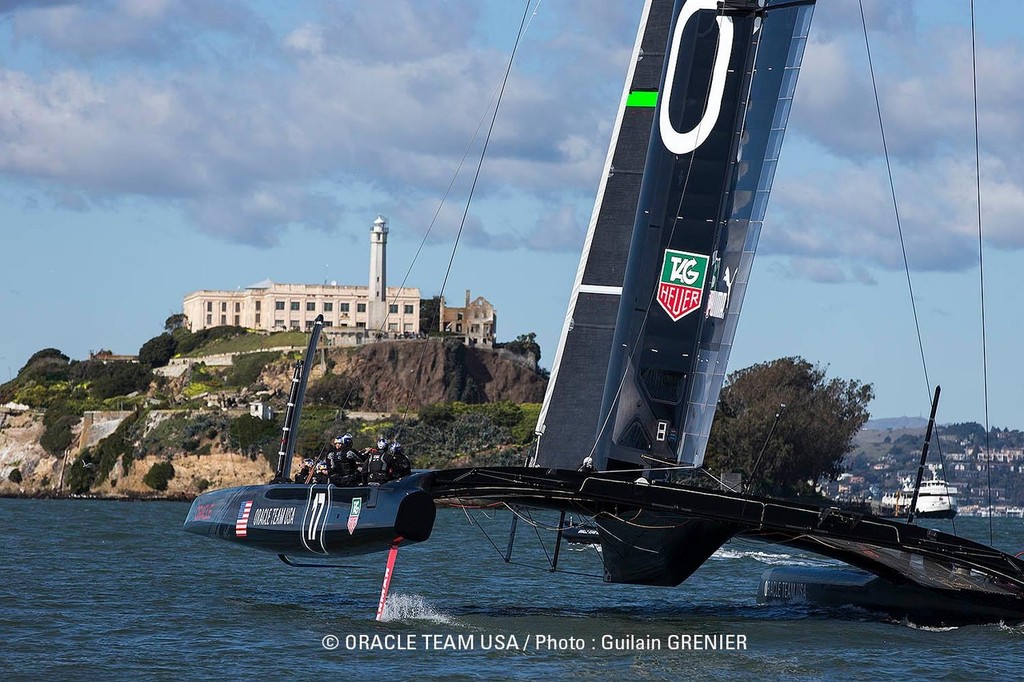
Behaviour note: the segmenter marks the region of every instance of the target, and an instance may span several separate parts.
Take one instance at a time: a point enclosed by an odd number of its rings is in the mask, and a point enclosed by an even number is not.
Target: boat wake
[[[451,625],[456,623],[455,619],[449,615],[439,611],[429,604],[423,596],[414,594],[407,595],[403,594],[394,594],[389,597],[382,615],[382,621],[388,622],[426,621],[440,624]]]
[[[820,559],[803,555],[797,555],[785,553],[776,553],[757,550],[743,550],[731,549],[722,547],[711,556],[711,560],[722,560],[751,559],[769,565],[819,566],[842,565],[841,562],[825,559]]]

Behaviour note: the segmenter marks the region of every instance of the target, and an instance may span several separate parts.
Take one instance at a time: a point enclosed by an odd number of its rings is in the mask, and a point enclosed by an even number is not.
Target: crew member
[[[313,483],[318,484],[325,484],[329,483],[329,471],[326,461],[318,461],[314,468]]]
[[[302,466],[296,474],[294,479],[295,483],[299,483],[303,484],[307,483],[313,470],[314,462],[312,459],[306,458],[303,462]]]
[[[351,449],[355,438],[347,433],[334,439],[334,449],[328,456],[328,465],[331,483],[338,486],[349,486],[357,484],[360,480],[359,467],[359,456]]]
[[[385,439],[381,438],[378,442],[378,447],[370,450],[368,458],[365,464],[365,478],[367,484],[376,485],[386,482],[389,478],[391,467],[391,456],[387,449],[387,443]]]
[[[578,470],[580,472],[587,473],[591,473],[595,470],[593,458],[588,454],[583,460],[581,465]]]
[[[410,474],[412,468],[410,459],[406,456],[400,443],[395,442],[390,447],[389,452],[391,456],[389,476],[389,480],[403,477]]]

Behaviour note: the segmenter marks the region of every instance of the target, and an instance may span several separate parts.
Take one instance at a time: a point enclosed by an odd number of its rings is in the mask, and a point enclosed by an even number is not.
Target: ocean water
[[[808,607],[756,605],[755,595],[760,574],[772,565],[828,563],[811,555],[749,541],[731,541],[681,587],[663,588],[609,585],[600,581],[600,561],[593,547],[563,549],[556,575],[545,569],[553,544],[554,515],[536,516],[537,528],[520,522],[512,565],[502,561],[511,516],[506,512],[441,510],[431,541],[400,549],[384,621],[374,621],[386,555],[357,558],[346,569],[299,569],[284,565],[274,556],[181,531],[188,505],[183,503],[0,499],[4,538],[0,546],[0,679],[338,679],[342,678],[482,680],[575,678],[579,679],[838,680],[1019,680],[1024,678],[1024,626],[991,625],[931,630],[853,610],[824,611]],[[1013,553],[1024,549],[1024,521],[997,519],[995,545]],[[988,541],[988,520],[962,518],[956,522],[962,535]],[[731,649],[694,649],[695,642],[710,634]],[[657,641],[662,650],[642,650],[639,645]]]

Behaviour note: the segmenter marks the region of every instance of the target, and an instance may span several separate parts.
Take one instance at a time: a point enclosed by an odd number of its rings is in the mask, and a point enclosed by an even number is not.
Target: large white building
[[[305,330],[311,327],[317,315],[323,314],[327,331],[336,332],[369,330],[368,334],[382,333],[391,336],[419,333],[420,292],[418,288],[386,287],[386,246],[388,229],[386,220],[378,216],[371,230],[369,286],[326,284],[281,284],[267,280],[236,291],[199,290],[186,295],[183,302],[183,311],[192,332],[216,326],[231,325],[266,331]]]

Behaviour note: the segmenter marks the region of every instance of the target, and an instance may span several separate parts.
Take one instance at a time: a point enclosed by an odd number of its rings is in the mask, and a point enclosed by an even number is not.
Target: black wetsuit
[[[374,449],[370,453],[365,465],[365,478],[368,483],[383,483],[389,480],[391,472],[391,459],[388,453]]]
[[[337,486],[349,486],[357,484],[359,480],[358,463],[359,465],[358,455],[352,451],[345,451],[335,450],[328,457],[328,462],[330,473],[330,481]]]

